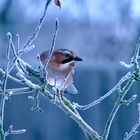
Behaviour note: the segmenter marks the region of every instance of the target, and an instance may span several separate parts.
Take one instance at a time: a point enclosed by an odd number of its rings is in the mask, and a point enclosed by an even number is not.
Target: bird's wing
[[[49,54],[49,51],[45,51],[40,54],[40,59],[42,64],[45,65],[46,60]]]
[[[73,85],[75,84],[71,84],[67,89],[65,89],[64,93],[67,94],[72,94],[73,95],[78,94],[78,92],[75,86]],[[52,90],[53,86],[48,84],[47,86],[47,90],[50,92],[52,92]]]
[[[74,74],[74,70],[73,68],[71,73],[72,73],[73,76]]]
[[[69,73],[69,75],[66,75],[69,77],[66,77],[65,82],[64,80],[63,86],[60,87],[60,90],[64,91],[64,93],[69,94],[77,94],[78,92],[76,88],[73,83],[73,78],[72,73]],[[49,85],[48,84],[48,89],[52,89],[53,86]]]
[[[72,84],[68,86],[64,92],[64,93],[71,94],[77,94],[78,92],[75,86],[73,85],[75,84]]]

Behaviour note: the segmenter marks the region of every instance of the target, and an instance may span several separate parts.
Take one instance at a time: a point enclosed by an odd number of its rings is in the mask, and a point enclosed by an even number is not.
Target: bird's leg
[[[58,88],[54,87],[52,88],[53,94],[53,99],[54,103],[56,100],[56,96],[57,92],[56,93],[57,89]]]
[[[57,92],[57,88],[56,83],[58,78],[56,77],[54,81],[54,85],[52,89],[53,91],[53,101],[57,100],[56,99]]]
[[[63,100],[64,92],[63,90],[57,89],[57,96],[60,101],[62,101]]]
[[[64,91],[60,91],[61,98],[62,97],[64,96]]]

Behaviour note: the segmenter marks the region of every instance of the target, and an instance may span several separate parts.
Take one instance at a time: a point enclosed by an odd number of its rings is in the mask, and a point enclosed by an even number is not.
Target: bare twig
[[[38,53],[37,58],[38,62],[39,60],[39,68],[42,69],[43,69],[43,64],[42,64],[40,59],[40,55]]]
[[[17,95],[28,94],[34,91],[35,91],[35,90],[29,87],[25,87],[21,88],[18,88],[6,89],[6,94],[8,94],[10,96]],[[1,93],[4,91],[0,90],[0,94]]]
[[[18,59],[18,56],[15,49],[12,38],[12,35],[9,31],[7,34],[9,40],[9,44],[11,48],[12,49],[14,54],[14,58],[13,62],[12,62],[10,67],[8,71],[10,73],[14,67],[15,62],[17,61],[15,60]],[[17,59],[15,59],[15,58],[16,58]]]
[[[45,6],[44,11],[40,19],[39,23],[34,32],[28,39],[27,41],[23,46],[19,52],[19,54],[23,53],[26,48],[28,48],[37,37],[38,33],[39,33],[43,23],[44,22],[47,11],[49,5],[52,0],[47,0]]]
[[[138,62],[140,49],[140,37],[139,37],[136,47],[134,54],[134,55],[131,59],[131,63],[132,63],[134,68],[133,69],[134,72],[133,73],[135,77],[136,80],[139,80],[139,72],[140,70]]]
[[[17,41],[16,47],[17,45],[16,49],[17,47],[16,52],[19,53],[20,45],[20,38],[19,34],[16,34],[16,41],[17,39],[16,43]]]
[[[25,78],[24,74],[23,76],[20,72],[16,74],[18,75],[17,76],[24,82],[26,82],[24,83],[30,87],[30,88],[35,89],[37,90],[39,87],[39,86],[33,83],[29,80],[26,78]]]
[[[9,73],[8,69],[9,71],[10,57],[10,52],[11,42],[9,39],[9,42],[7,50],[7,61],[5,73],[3,81],[3,85],[2,90],[3,91],[1,95],[0,110],[0,139],[3,140],[5,139],[4,134],[3,125],[4,117],[4,113],[5,103],[6,97],[5,99],[6,95],[5,97],[6,91],[7,81]],[[8,34],[7,34],[8,36],[10,35]]]
[[[8,75],[8,78],[18,83],[24,83],[22,81],[10,75]],[[5,74],[5,73],[0,67],[0,71],[4,76]]]
[[[118,98],[110,114],[108,119],[104,130],[103,139],[106,140],[108,139],[108,137],[112,123],[116,115],[116,114],[120,107],[122,103],[123,99],[128,91],[129,91],[130,87],[131,87],[135,80],[132,78],[130,78],[130,79],[127,83],[125,87],[123,88],[122,93],[120,93]]]
[[[138,58],[140,46],[140,38],[139,38],[136,48],[134,55],[131,60],[132,66],[133,64],[133,69],[131,73],[131,75],[128,81],[122,90],[120,91],[119,96],[110,114],[104,129],[103,138],[105,140],[109,139],[108,138],[108,137],[112,123],[114,119],[117,112],[123,103],[124,98],[126,94],[129,90],[131,86],[132,86],[135,81],[140,79],[140,71],[138,62]]]
[[[82,129],[90,138],[89,140],[100,140],[101,138],[98,133],[91,128],[82,118],[81,115],[79,118],[79,114],[77,114],[75,113],[75,109],[71,103],[65,98],[64,97],[63,102],[60,101],[56,95],[56,100],[54,103],[52,99],[53,99],[53,95],[49,93],[49,92],[45,90],[46,91],[41,92],[43,96],[47,97],[51,102],[55,104],[61,109],[70,117],[79,124],[79,125]]]
[[[133,63],[127,64],[123,61],[121,61],[120,64],[124,67],[128,69],[132,68],[133,65],[131,64]]]
[[[17,75],[24,83],[25,81],[25,85],[26,83],[31,89],[35,89],[36,93],[36,95],[31,97],[34,97],[35,102],[35,106],[32,107],[31,110],[37,109],[38,111],[42,112],[42,110],[39,105],[38,95],[39,95],[38,89],[41,88],[37,85],[36,85],[26,78],[23,74],[25,72],[21,71],[23,70],[21,69],[16,65],[18,71]]]
[[[24,75],[28,76],[29,75],[28,68],[32,68],[31,65],[30,65],[22,60],[23,59],[19,58],[18,59],[16,63],[16,68],[19,69],[21,69],[18,71],[23,71],[21,72],[25,74]],[[18,68],[17,67],[18,64]]]
[[[121,79],[109,92],[102,96],[98,99],[94,101],[89,104],[85,105],[79,105],[76,103],[74,103],[77,109],[82,110],[86,110],[100,103],[105,99],[111,95],[114,91],[118,90],[118,89],[122,83],[123,83],[127,80],[128,80],[130,76],[130,72],[129,71],[126,75],[121,78]]]
[[[139,36],[138,41],[136,45],[136,48],[134,53],[133,60],[131,61],[137,60],[139,55],[140,45],[139,47],[140,43],[140,38]]]
[[[13,126],[11,125],[10,124],[8,131],[7,130],[4,134],[5,138],[9,135],[15,135],[22,134],[26,132],[26,129],[17,130],[13,130]]]
[[[128,140],[133,136],[137,134],[139,132],[137,130],[140,125],[140,103],[138,103],[138,118],[137,122],[133,127],[131,131],[128,133],[127,131],[125,134],[124,140]]]
[[[49,54],[45,62],[45,64],[44,68],[46,69],[50,60],[54,50],[56,39],[59,26],[59,21],[56,17],[55,30],[55,32],[53,37],[51,49],[50,48]]]
[[[70,77],[71,77],[72,73],[71,70],[68,75],[67,75],[62,83],[59,88],[60,90],[64,89],[67,82]]]
[[[9,71],[10,73],[12,69],[13,69],[18,58],[19,57],[25,52],[25,49],[26,51],[28,47],[29,48],[32,43],[37,37],[37,36],[39,33],[41,28],[46,16],[47,10],[49,5],[52,0],[47,0],[45,6],[44,11],[40,19],[39,23],[34,32],[28,39],[26,43],[22,46],[20,50],[19,49],[19,35],[17,35],[17,42],[18,50],[17,48],[18,52],[18,53],[16,57],[14,57],[14,59],[10,69]]]
[[[124,104],[128,105],[127,106],[134,101],[137,97],[137,95],[132,95],[131,98],[127,99],[129,100],[124,100]]]
[[[40,112],[44,112],[43,111],[40,106],[39,103],[40,103],[39,100],[39,93],[40,92],[36,91],[35,95],[32,96],[28,96],[28,99],[31,99],[35,101],[35,105],[31,108],[32,111],[36,109]]]
[[[29,47],[24,49],[24,53],[28,52],[34,49],[35,47],[35,45],[33,45],[29,46]]]
[[[15,58],[17,55],[13,42],[12,35],[9,31],[7,34],[9,40],[10,46],[13,52]]]
[[[43,70],[44,76],[43,74],[44,78],[44,84],[47,85],[47,70],[46,70],[52,55],[54,50],[56,39],[59,26],[59,21],[56,17],[55,27],[55,31],[52,42],[52,45],[47,58],[45,62],[45,64],[43,68]]]

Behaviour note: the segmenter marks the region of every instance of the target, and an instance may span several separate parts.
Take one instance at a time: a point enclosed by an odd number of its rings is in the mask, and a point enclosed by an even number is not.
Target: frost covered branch
[[[56,39],[59,26],[59,21],[56,17],[55,28],[55,32],[53,37],[51,49],[50,49],[48,57],[46,60],[44,68],[46,69],[50,60],[54,50]]]
[[[55,26],[55,30],[49,54],[44,66],[42,66],[43,70],[43,75],[40,69],[36,70],[29,64],[22,59],[21,60],[21,55],[32,50],[35,46],[31,44],[37,37],[44,21],[45,20],[46,12],[50,3],[53,0],[48,0],[45,5],[45,8],[42,17],[41,17],[38,25],[33,33],[29,38],[25,44],[20,48],[20,39],[19,35],[16,35],[17,39],[15,44],[13,41],[11,33],[8,33],[8,42],[9,42],[7,54],[7,62],[5,71],[0,68],[0,72],[2,73],[2,77],[0,81],[0,93],[1,97],[0,108],[0,140],[5,140],[5,137],[11,134],[21,134],[25,132],[25,129],[17,130],[13,130],[12,124],[9,128],[8,131],[4,132],[3,125],[5,100],[10,96],[14,95],[29,94],[28,98],[34,100],[35,104],[32,108],[32,110],[37,109],[41,112],[41,109],[39,105],[39,101],[38,96],[41,94],[51,102],[62,110],[79,125],[84,133],[88,140],[107,140],[109,135],[112,123],[116,114],[120,107],[124,104],[128,105],[136,99],[137,95],[132,95],[128,100],[124,100],[125,96],[130,89],[134,82],[140,80],[140,72],[138,60],[139,59],[140,39],[139,39],[134,55],[131,60],[130,65],[123,62],[120,63],[126,68],[129,68],[130,71],[124,76],[120,80],[111,90],[104,95],[100,97],[96,100],[86,105],[80,105],[77,103],[73,103],[65,97],[62,94],[61,88],[65,85],[68,77],[71,73],[64,79],[64,81],[60,87],[55,86],[50,90],[48,89],[47,76],[47,67],[54,50],[59,24],[58,18],[56,19]],[[99,135],[91,126],[87,124],[78,111],[79,110],[85,110],[90,108],[100,103],[115,92],[117,90],[118,97],[116,102],[109,116],[105,126],[103,135]],[[7,80],[8,78],[18,83],[22,84],[24,83],[27,87],[7,89]],[[138,122],[132,129],[129,134],[125,135],[125,140],[133,136],[136,132],[136,130],[140,124],[140,106],[138,103],[139,113]],[[12,76],[10,73],[14,68],[18,71],[16,77]],[[39,83],[34,83],[31,78],[37,78]],[[13,54],[13,58],[10,62],[10,56],[11,52]],[[30,93],[35,91],[35,95],[31,96]]]
[[[39,21],[39,23],[34,32],[28,39],[26,43],[24,44],[19,52],[19,54],[22,54],[25,50],[26,48],[27,50],[28,46],[29,48],[32,43],[37,37],[39,33],[41,28],[46,16],[48,7],[50,3],[52,0],[47,0],[45,6],[44,11]]]
[[[104,129],[103,138],[105,140],[107,140],[109,135],[111,126],[116,114],[121,106],[124,102],[124,98],[127,93],[130,89],[133,84],[136,80],[139,80],[140,76],[140,72],[138,60],[139,58],[140,41],[138,39],[138,41],[135,51],[134,55],[131,60],[131,64],[129,65],[132,65],[132,68],[130,77],[127,82],[125,86],[123,87],[119,87],[121,88],[119,92],[118,93],[118,98],[110,114],[106,123],[106,125]]]
[[[11,93],[13,91],[9,91],[9,93],[7,93],[7,79],[9,78],[16,82],[21,83],[22,83],[23,79],[22,80],[22,81],[10,75],[10,73],[13,69],[14,67],[17,63],[17,61],[21,54],[27,50],[25,49],[30,49],[30,46],[37,36],[44,21],[45,20],[46,12],[50,3],[53,0],[47,0],[47,3],[46,1],[44,12],[41,18],[40,19],[39,23],[37,27],[31,37],[29,37],[29,38],[25,44],[20,50],[19,47],[19,35],[17,35],[17,48],[16,50],[13,42],[11,33],[7,33],[9,45],[8,44],[7,55],[7,62],[5,70],[5,73],[1,68],[0,71],[3,75],[0,82],[1,82],[0,86],[1,86],[0,90],[1,94],[0,103],[0,140],[5,140],[5,137],[10,134],[19,134],[24,132],[20,130],[14,131],[16,130],[12,130],[12,127],[9,127],[9,130],[6,132],[5,133],[3,127],[4,115],[5,101],[7,98],[7,94]],[[13,62],[10,61],[10,55],[12,49],[14,56]],[[24,78],[24,82],[30,84],[30,82],[25,80]],[[20,76],[22,76],[21,74]]]
[[[128,80],[130,76],[130,72],[129,72],[124,76],[123,76],[119,82],[108,92],[104,95],[102,96],[98,99],[94,101],[89,104],[85,105],[80,105],[76,103],[74,103],[77,109],[82,110],[86,110],[100,103],[105,99],[108,97],[117,90],[118,90],[118,89],[121,85],[122,84],[127,80]]]
[[[131,131],[128,133],[127,131],[125,134],[124,140],[128,140],[133,136],[139,133],[137,130],[140,125],[140,103],[138,103],[138,118],[137,122],[133,127]]]
[[[17,130],[13,130],[13,126],[11,125],[10,124],[8,131],[7,130],[4,134],[5,138],[9,135],[15,135],[22,134],[26,132],[26,129]]]
[[[9,42],[7,52],[7,62],[5,70],[5,74],[3,78],[1,87],[2,91],[0,105],[0,138],[1,140],[5,139],[3,126],[4,116],[5,102],[6,98],[5,94],[6,95],[7,80],[8,79],[9,71],[10,57],[10,50],[11,44],[9,40]]]

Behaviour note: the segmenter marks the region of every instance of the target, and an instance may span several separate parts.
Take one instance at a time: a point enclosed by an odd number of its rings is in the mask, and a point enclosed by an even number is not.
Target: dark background
[[[66,95],[71,101],[77,102],[80,104],[87,104],[103,95],[110,90],[127,71],[126,69],[119,65],[119,61],[124,61],[129,63],[130,59],[133,54],[138,39],[140,28],[140,13],[139,6],[140,2],[137,0],[120,0],[122,1],[114,0],[101,0],[97,1],[93,0],[70,0],[64,1],[62,0],[62,8],[60,11],[52,2],[47,13],[47,17],[45,21],[38,37],[34,43],[36,47],[33,51],[21,56],[24,60],[36,67],[39,66],[36,57],[38,53],[50,48],[55,26],[55,18],[58,17],[60,22],[60,26],[56,43],[56,48],[67,48],[75,51],[78,55],[84,59],[84,61],[77,64],[74,78],[75,80],[75,84],[80,94],[74,96]],[[11,123],[15,129],[20,129],[24,128],[28,131],[22,135],[10,136],[7,137],[8,140],[57,140],[59,139],[64,140],[85,140],[85,137],[78,125],[59,109],[41,96],[40,97],[40,104],[43,110],[43,114],[36,111],[31,111],[31,107],[34,105],[32,101],[27,98],[28,95],[20,95],[18,96],[13,96],[6,102],[4,127],[6,131]],[[0,66],[4,69],[5,59],[5,54],[8,43],[6,34],[9,30],[13,35],[14,40],[17,32],[19,34],[21,39],[20,44],[24,44],[29,36],[31,35],[34,30],[43,11],[45,0],[26,0],[22,1],[18,0],[1,0],[0,4]],[[126,99],[130,98],[133,94],[137,94],[138,96],[136,100],[128,106],[122,106],[118,112],[113,122],[109,138],[109,140],[122,140],[126,131],[130,131],[132,127],[137,121],[137,104],[140,100],[139,92],[140,88],[140,83],[136,82],[128,93]],[[117,93],[113,93],[111,96],[98,105],[85,111],[80,111],[81,115],[87,123],[95,129],[100,134],[104,133],[102,132],[109,114],[114,104],[117,97]],[[17,87],[16,83],[9,81],[8,87]],[[139,134],[131,139],[138,140],[140,139],[140,135]]]

